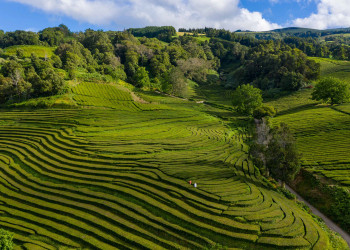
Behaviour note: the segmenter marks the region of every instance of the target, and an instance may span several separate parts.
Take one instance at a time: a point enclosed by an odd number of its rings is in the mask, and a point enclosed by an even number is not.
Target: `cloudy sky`
[[[110,30],[120,30],[131,27],[143,27],[149,25],[171,25],[177,28],[206,27],[225,28],[233,31],[238,29],[260,31],[292,26],[322,29],[340,27],[350,27],[350,0],[0,0],[0,29],[7,31],[12,31],[16,29],[38,31],[44,28],[56,26],[64,22],[72,31],[82,31],[88,28]]]

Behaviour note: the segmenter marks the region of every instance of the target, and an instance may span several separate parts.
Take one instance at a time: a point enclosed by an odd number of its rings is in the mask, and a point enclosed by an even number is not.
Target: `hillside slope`
[[[123,104],[117,109],[117,103],[132,102],[126,93],[106,91],[107,85],[93,85],[95,93],[109,93],[108,106],[113,99],[113,107],[100,109],[100,100],[92,100],[99,106],[67,110],[3,110],[0,116],[0,164],[1,168],[0,191],[2,197],[0,207],[0,226],[15,233],[14,239],[18,249],[76,249],[80,248],[99,249],[200,249],[218,244],[245,249],[331,249],[329,236],[310,215],[298,207],[294,201],[288,199],[269,188],[247,157],[247,148],[243,141],[245,128],[237,125],[230,130],[223,121],[208,114],[218,110],[209,106],[162,96],[147,97],[167,104],[160,108],[125,110]],[[80,91],[82,86],[72,92],[80,92],[74,98],[85,96],[88,88],[84,88],[84,96]],[[90,97],[82,100],[81,104],[85,106]],[[197,189],[188,183],[197,183]],[[150,107],[155,104],[143,104]]]
[[[303,156],[303,167],[306,171],[302,171],[294,183],[293,186],[301,195],[342,227],[345,231],[350,232],[350,197],[349,193],[350,181],[350,174],[349,153],[350,143],[349,139],[350,133],[350,108],[349,104],[330,106],[311,100],[312,89],[305,89],[292,94],[269,102],[267,103],[277,108],[278,112],[277,117],[272,120],[273,125],[283,122],[287,123],[296,136],[298,146]],[[344,81],[349,81],[350,77],[349,62],[322,58],[313,58],[321,64],[321,77],[336,77]]]

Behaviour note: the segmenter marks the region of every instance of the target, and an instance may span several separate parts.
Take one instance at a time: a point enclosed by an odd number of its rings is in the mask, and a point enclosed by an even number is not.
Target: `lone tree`
[[[237,88],[233,94],[233,98],[232,102],[233,106],[235,106],[238,112],[242,114],[251,115],[255,109],[262,106],[262,102],[263,100],[261,92],[261,90],[252,86],[253,85],[246,84],[248,85],[242,85]]]
[[[13,240],[13,235],[7,231],[0,229],[0,249],[3,250],[11,250],[13,249],[13,245],[12,238]]]
[[[321,80],[319,82],[315,87],[313,92],[312,95],[312,99],[315,100],[319,101],[321,100],[326,103],[330,103],[331,105],[344,103],[350,101],[350,87],[347,83],[342,81],[339,79],[333,77],[329,77]]]
[[[301,164],[301,155],[298,151],[296,145],[295,140],[290,130],[285,123],[281,123],[280,126],[276,127],[271,130],[271,138],[267,146],[266,155],[266,164],[269,169],[274,177],[280,179],[282,182],[282,186],[285,187],[285,182],[293,180],[300,170]]]
[[[249,152],[252,157],[254,163],[261,171],[265,172],[265,176],[269,177],[269,170],[267,167],[267,151],[271,138],[271,134],[270,132],[271,130],[267,120],[264,118],[260,119],[255,119],[255,122],[256,128],[253,134],[253,138],[252,142],[250,146]]]

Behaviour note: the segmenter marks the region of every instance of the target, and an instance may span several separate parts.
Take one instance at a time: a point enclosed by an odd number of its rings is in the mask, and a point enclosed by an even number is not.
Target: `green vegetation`
[[[0,34],[0,95],[3,105],[0,114],[0,227],[14,233],[14,247],[26,249],[139,249],[192,249],[236,247],[243,249],[336,249],[344,243],[298,205],[287,192],[277,187],[273,179],[263,177],[264,169],[254,165],[249,156],[248,141],[251,135],[253,119],[234,110],[232,101],[245,101],[246,93],[234,98],[232,94],[247,89],[249,95],[257,96],[244,103],[240,111],[250,114],[258,108],[256,116],[272,116],[275,110],[261,105],[261,87],[266,97],[281,97],[272,101],[278,112],[272,123],[286,122],[297,137],[297,143],[304,153],[308,138],[324,131],[335,138],[338,144],[326,143],[331,139],[323,136],[319,144],[309,149],[322,151],[322,158],[316,160],[306,153],[303,157],[303,167],[311,171],[323,174],[347,185],[343,173],[348,171],[345,151],[348,144],[344,135],[348,129],[347,116],[350,112],[348,106],[316,107],[310,98],[312,89],[296,91],[318,78],[320,65],[307,57],[305,51],[286,41],[264,41],[226,31],[207,28],[200,31],[194,30],[192,35],[176,36],[172,27],[149,27],[122,32],[89,30],[73,33],[65,25],[36,32],[19,31]],[[292,160],[283,166],[291,167],[292,171],[272,171],[275,176],[286,180],[293,179],[298,164]],[[33,50],[41,45],[55,53],[42,57]],[[297,111],[304,112],[303,120],[293,124]],[[24,45],[35,46],[28,59],[25,49]],[[9,46],[18,46],[13,55],[6,55]],[[281,134],[275,133],[273,138],[278,148]],[[344,212],[347,207],[337,206],[332,211]],[[328,169],[338,164],[339,175]],[[331,162],[326,150],[335,155]],[[288,105],[282,100],[294,100]],[[298,102],[307,99],[309,103],[305,104]],[[280,159],[287,159],[282,151]],[[312,125],[315,120],[319,121],[316,127]]]
[[[174,27],[168,26],[157,27],[155,26],[147,26],[149,27],[141,28],[131,28],[127,30],[129,32],[135,36],[138,37],[157,38],[160,40],[168,42],[171,40],[171,37],[176,35],[176,30]]]
[[[55,48],[53,47],[37,46],[33,45],[19,45],[15,46],[7,47],[4,51],[3,55],[8,57],[13,56],[17,56],[18,52],[23,53],[22,55],[24,55],[22,57],[26,58],[30,58],[32,53],[36,54],[39,58],[51,58],[54,54],[54,52]]]
[[[238,87],[235,91],[232,96],[232,101],[234,108],[235,106],[238,112],[243,114],[252,115],[254,110],[262,106],[262,101],[263,101],[261,93],[261,89],[255,88],[251,85],[247,84],[248,85],[242,85]]]
[[[13,245],[12,238],[13,240],[13,235],[7,231],[0,229],[0,249],[3,250],[11,250],[13,249]]]
[[[321,100],[325,103],[329,103],[332,105],[345,103],[350,101],[350,85],[347,83],[340,80],[336,78],[325,78],[321,80],[320,80],[316,86],[312,94],[312,99],[319,101]]]
[[[304,170],[296,179],[292,184],[299,193],[349,232],[350,209],[348,189],[350,184],[350,170],[348,149],[350,146],[348,138],[350,129],[349,124],[349,105],[347,104],[329,106],[317,104],[318,102],[311,100],[313,89],[306,89],[299,92],[268,102],[271,105],[275,106],[278,111],[277,116],[272,121],[273,125],[283,122],[288,124],[297,139],[297,145],[302,155],[302,166]],[[321,64],[321,73],[324,77],[333,76],[339,76],[343,81],[335,80],[343,84],[344,80],[349,79],[345,69],[348,62],[339,61],[324,59],[317,59]],[[327,96],[330,92],[331,91],[327,91]],[[315,89],[319,88],[317,84]],[[327,82],[327,77],[326,80],[320,80]]]
[[[348,179],[350,175],[346,172],[349,167],[348,158],[349,156],[347,148],[350,146],[348,138],[350,128],[348,122],[349,118],[349,114],[341,112],[342,106],[334,108],[330,107],[319,106],[284,115],[278,116],[272,120],[275,123],[284,122],[288,124],[297,137],[298,146],[303,154],[304,166],[314,170],[322,172],[324,175],[336,180],[345,185],[349,184]]]
[[[271,131],[271,138],[267,146],[266,155],[266,164],[270,170],[272,175],[283,182],[283,188],[285,182],[290,182],[294,180],[296,175],[299,173],[301,165],[300,163],[301,155],[297,150],[295,140],[288,127],[285,123],[281,123],[278,127],[273,128]]]
[[[321,64],[321,76],[324,77],[334,77],[338,78],[342,80],[346,80],[350,78],[350,63],[349,61],[345,61],[337,60],[326,58],[318,58],[312,57],[312,59]]]
[[[262,105],[262,106],[258,108],[253,111],[253,117],[257,119],[261,119],[265,117],[274,117],[276,114],[276,109],[275,111],[274,107],[266,105]]]
[[[148,100],[160,104],[143,104],[148,110],[157,109],[157,111],[146,112],[139,109],[124,109],[124,103],[133,103],[130,94],[113,85],[92,83],[82,83],[72,88],[73,99],[84,97],[88,102],[94,94],[109,103],[113,101],[114,109],[102,109],[91,105],[90,108],[23,111],[9,110],[1,112],[0,139],[0,168],[4,177],[0,181],[2,198],[0,221],[0,226],[13,232],[15,245],[30,246],[36,245],[45,248],[93,248],[97,246],[106,249],[118,247],[179,248],[197,249],[217,245],[247,249],[257,248],[275,249],[282,246],[293,248],[331,247],[327,233],[306,213],[301,210],[292,200],[288,200],[273,190],[260,176],[259,172],[248,159],[247,146],[243,141],[246,122],[235,124],[229,130],[224,121],[207,114],[221,109],[201,104],[195,105],[188,101],[178,101],[173,97],[146,95]],[[188,184],[189,179],[198,184],[197,189]]]

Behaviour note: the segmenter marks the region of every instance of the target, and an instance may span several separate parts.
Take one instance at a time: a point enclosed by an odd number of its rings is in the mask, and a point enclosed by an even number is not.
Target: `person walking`
[[[197,188],[197,183],[194,183],[194,187]]]

